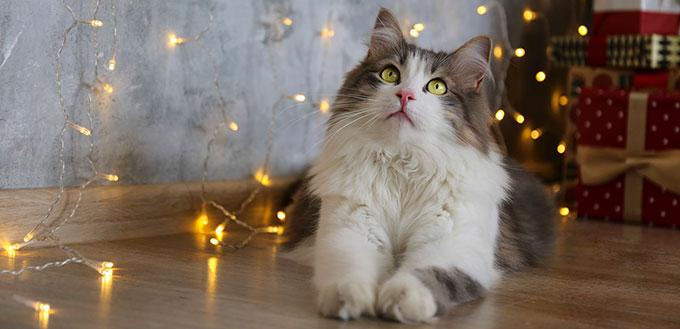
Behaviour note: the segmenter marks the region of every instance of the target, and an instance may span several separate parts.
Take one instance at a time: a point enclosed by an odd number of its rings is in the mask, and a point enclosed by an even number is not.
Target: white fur
[[[487,288],[500,276],[494,265],[494,253],[498,231],[499,205],[506,196],[508,177],[501,164],[502,157],[498,153],[483,154],[473,147],[457,143],[453,129],[444,117],[444,111],[436,95],[423,92],[423,86],[434,77],[427,75],[430,71],[419,58],[409,58],[406,67],[398,67],[402,81],[399,86],[387,84],[379,90],[375,100],[368,105],[374,114],[349,124],[351,118],[330,128],[320,155],[312,168],[312,192],[322,199],[319,223],[313,246],[314,283],[319,290],[319,308],[324,315],[349,319],[378,312],[403,322],[432,321],[436,309],[432,295],[413,274],[414,270],[436,266],[448,269],[456,267]],[[408,104],[407,111],[414,122],[415,128],[403,119],[386,117],[399,109],[399,100],[394,94],[404,87],[415,92],[415,99]]]

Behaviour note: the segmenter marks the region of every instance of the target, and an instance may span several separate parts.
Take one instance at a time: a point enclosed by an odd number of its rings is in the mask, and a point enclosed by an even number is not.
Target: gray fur
[[[483,296],[486,294],[486,289],[478,282],[457,268],[447,269],[435,267],[424,269],[417,270],[417,275],[424,285],[430,289],[437,305],[437,315],[444,313],[450,306],[471,301]]]

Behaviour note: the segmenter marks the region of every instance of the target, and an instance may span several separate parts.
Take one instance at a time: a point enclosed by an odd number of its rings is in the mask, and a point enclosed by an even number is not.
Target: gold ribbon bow
[[[643,92],[631,92],[628,108],[627,142],[626,149],[620,149],[579,145],[577,153],[577,161],[580,166],[580,173],[582,182],[587,185],[598,185],[608,182],[625,172],[624,213],[624,219],[628,221],[637,221],[641,219],[643,177],[668,190],[680,195],[680,150],[675,149],[655,152],[648,152],[644,151],[646,116],[648,94]]]

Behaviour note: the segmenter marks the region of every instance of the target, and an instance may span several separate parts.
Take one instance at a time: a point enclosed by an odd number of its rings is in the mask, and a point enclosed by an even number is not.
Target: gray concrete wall
[[[500,35],[495,17],[476,15],[475,9],[482,1],[328,1],[218,0],[212,29],[204,35],[203,42],[216,56],[220,83],[227,102],[227,113],[241,126],[238,132],[224,131],[217,139],[208,180],[245,178],[263,163],[271,105],[279,98],[274,79],[286,94],[303,93],[313,100],[334,92],[341,82],[344,73],[365,55],[365,42],[380,4],[394,11],[405,27],[417,22],[425,23],[426,29],[415,42],[422,46],[440,49],[453,49],[477,34]],[[101,64],[100,75],[116,89],[112,95],[98,95],[95,100],[93,129],[96,145],[95,159],[101,171],[119,174],[121,183],[129,184],[192,181],[200,180],[207,140],[221,116],[212,82],[212,70],[207,57],[194,43],[170,49],[167,45],[167,34],[173,32],[180,36],[192,36],[206,25],[211,0],[171,1],[116,0],[119,44],[116,69],[113,73],[104,69],[111,52],[110,0],[103,0],[99,14],[105,25],[98,30]],[[0,4],[0,188],[56,187],[59,169],[57,136],[63,123],[55,84],[56,54],[61,33],[72,21],[58,0],[2,0]],[[272,160],[272,176],[297,174],[316,154],[324,116],[318,113],[311,104],[285,101],[278,111]],[[93,79],[92,27],[81,23],[69,35],[63,54],[63,91],[68,111],[75,122],[87,125],[86,106],[88,85]],[[89,145],[86,137],[68,128],[65,135],[66,185],[77,185],[91,175],[86,158]],[[267,29],[263,24],[278,13],[289,16],[294,22],[279,41],[267,40]],[[81,18],[91,17],[95,0],[67,1]],[[318,34],[325,24],[333,25],[335,36],[326,42]]]

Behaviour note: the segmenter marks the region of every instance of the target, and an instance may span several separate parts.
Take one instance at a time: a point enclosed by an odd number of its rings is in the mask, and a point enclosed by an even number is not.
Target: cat
[[[452,53],[424,50],[404,40],[397,18],[384,7],[378,14],[364,60],[348,73],[333,105],[321,151],[289,208],[288,244],[298,256],[307,253],[314,269],[313,282],[318,291],[318,309],[322,315],[346,320],[375,315],[406,323],[432,322],[452,306],[480,298],[502,274],[545,262],[553,250],[555,209],[546,192],[537,179],[502,154],[489,129],[491,114],[485,95],[488,85],[491,39],[486,36],[475,37]]]

